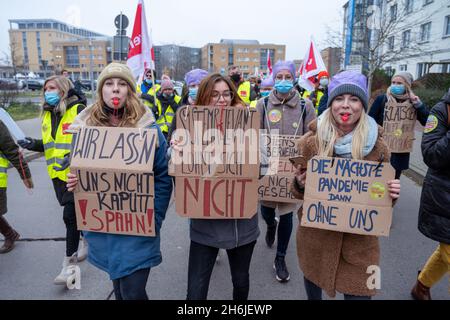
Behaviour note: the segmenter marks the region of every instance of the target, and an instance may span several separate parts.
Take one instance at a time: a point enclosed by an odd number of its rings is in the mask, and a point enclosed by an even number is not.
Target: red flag
[[[326,71],[326,67],[320,54],[316,47],[313,39],[311,37],[311,42],[302,64],[299,70],[299,82],[300,86],[301,86],[309,91],[314,91],[314,80],[315,76],[319,74],[322,71]]]
[[[272,66],[270,54],[270,50],[268,48],[267,53],[267,64],[268,72],[268,76],[271,75],[272,75],[273,71]]]
[[[148,31],[145,12],[145,8],[143,0],[139,0],[134,25],[133,32],[130,43],[127,63],[136,78],[141,74],[143,74],[146,69],[155,69],[155,64],[154,52],[151,37]]]

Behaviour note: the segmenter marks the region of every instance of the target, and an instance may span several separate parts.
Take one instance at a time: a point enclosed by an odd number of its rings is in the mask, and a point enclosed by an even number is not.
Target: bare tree
[[[420,9],[414,11],[407,5],[407,1],[403,0],[393,1],[388,3],[380,1],[385,4],[381,7],[376,5],[368,6],[367,1],[363,0],[355,15],[357,19],[353,27],[354,38],[360,43],[358,52],[362,62],[363,70],[366,74],[368,78],[369,93],[371,90],[374,74],[377,69],[381,69],[391,63],[412,55],[422,54],[431,48],[431,46],[422,44],[420,40],[421,35],[417,30],[419,26],[429,21],[431,17],[444,8],[445,5],[431,12],[427,12]],[[329,27],[327,45],[334,45],[343,43],[342,31],[330,29]]]

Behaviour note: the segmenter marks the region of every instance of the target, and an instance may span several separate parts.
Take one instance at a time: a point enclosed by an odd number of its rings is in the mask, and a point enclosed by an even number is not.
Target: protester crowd
[[[299,87],[294,62],[278,61],[271,74],[246,80],[238,66],[230,66],[227,76],[196,69],[186,74],[183,96],[178,95],[170,78],[164,76],[160,84],[156,83],[157,73],[147,68],[137,82],[127,65],[113,63],[104,68],[98,79],[97,97],[92,106],[87,106],[85,96],[65,76],[52,76],[46,80],[43,91],[42,120],[42,136],[16,141],[21,148],[44,152],[49,176],[53,184],[57,201],[61,205],[66,229],[66,247],[61,270],[55,279],[55,284],[65,285],[70,274],[70,267],[85,259],[108,274],[113,284],[116,300],[147,299],[146,286],[151,269],[161,264],[164,253],[160,249],[160,232],[172,196],[175,183],[169,175],[169,164],[179,148],[172,135],[179,125],[176,118],[182,108],[195,106],[252,109],[257,110],[262,132],[294,136],[299,154],[306,162],[317,156],[391,163],[395,170],[395,176],[387,182],[387,192],[394,206],[400,195],[400,175],[408,167],[410,154],[406,152],[392,152],[383,138],[383,121],[387,106],[408,105],[425,129],[422,142],[423,158],[429,169],[423,185],[419,213],[419,231],[439,244],[419,274],[411,293],[414,299],[431,300],[431,289],[450,269],[450,92],[430,110],[412,90],[413,78],[408,72],[400,72],[392,77],[391,86],[369,106],[370,95],[365,75],[352,71],[342,71],[332,77],[324,70],[313,79],[314,91]],[[309,227],[298,224],[296,228],[296,246],[300,270],[286,264],[285,258],[295,224],[294,213],[300,222],[305,213],[301,205],[273,201],[260,201],[258,213],[249,219],[189,219],[190,243],[186,295],[188,300],[207,300],[211,275],[220,249],[225,250],[228,257],[235,301],[249,299],[250,276],[249,270],[256,242],[260,239],[258,220],[262,217],[266,226],[262,236],[270,249],[276,242],[276,254],[266,262],[274,265],[274,277],[281,283],[289,282],[291,272],[302,272],[308,300],[321,300],[323,290],[329,297],[335,297],[337,292],[343,294],[345,299],[362,300],[377,295],[377,290],[367,287],[367,267],[380,264],[380,247],[378,237]],[[77,227],[74,196],[79,181],[77,175],[70,172],[70,159],[77,133],[84,126],[119,128],[152,129],[157,131],[157,143],[152,171],[154,175],[156,236],[150,237],[81,231]],[[6,127],[0,121],[0,231],[5,238],[0,254],[10,252],[21,235],[5,220],[6,206],[7,170],[10,162],[18,171],[26,187],[33,188],[30,170]],[[290,178],[292,193],[296,199],[305,200],[306,168],[299,164]]]

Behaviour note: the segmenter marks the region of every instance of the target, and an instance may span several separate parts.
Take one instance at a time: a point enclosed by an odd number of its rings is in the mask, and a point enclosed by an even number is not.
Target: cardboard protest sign
[[[388,102],[385,106],[384,120],[383,124],[384,132],[383,137],[391,152],[398,153],[408,153],[412,152],[415,132],[414,129],[417,118],[417,112],[410,102],[400,103],[392,103]]]
[[[258,189],[258,193],[260,200],[284,203],[298,203],[301,201],[293,196],[290,191],[290,187],[295,174],[295,166],[288,160],[299,155],[296,145],[297,136],[289,135],[268,134],[263,136],[264,146],[266,148],[269,164],[269,168],[267,174],[260,181],[260,185]]]
[[[157,140],[157,130],[126,128],[96,127],[83,127],[78,134],[72,154],[71,172],[76,174],[79,180],[75,194],[75,202],[78,230],[126,235],[147,236],[155,236],[154,197],[154,182],[153,165]]]
[[[308,162],[307,174],[303,209],[302,226],[365,235],[388,236],[392,218],[392,200],[389,195],[387,182],[394,179],[396,173],[389,163],[381,163],[337,158],[315,157]]]
[[[178,146],[184,151],[181,157],[176,152],[172,158],[174,169],[174,176],[197,177],[211,178],[220,177],[234,178],[239,177],[257,177],[259,173],[259,116],[257,110],[253,108],[231,107],[222,108],[214,107],[191,106],[180,108],[177,114],[177,129],[172,137],[179,142]]]
[[[11,117],[8,112],[7,112],[2,108],[0,106],[0,121],[2,121],[6,126],[16,141],[19,140],[23,140],[25,139],[25,135],[24,133],[17,124]]]
[[[178,146],[183,153],[173,152],[170,167],[171,174],[176,177],[176,213],[183,217],[205,219],[248,219],[256,215],[258,199],[257,194],[259,171],[259,116],[256,109],[237,107],[229,107],[225,108],[196,106],[180,108],[177,114],[177,129],[174,133],[173,138],[179,142]]]
[[[176,177],[176,211],[180,216],[185,217],[203,219],[248,219],[253,217],[257,211],[257,190],[259,183],[257,178],[236,178],[238,179],[223,178],[207,179],[187,177]]]

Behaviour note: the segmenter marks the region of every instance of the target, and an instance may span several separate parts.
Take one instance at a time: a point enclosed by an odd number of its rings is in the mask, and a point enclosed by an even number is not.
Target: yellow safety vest
[[[159,118],[157,119],[156,123],[160,128],[160,129],[163,133],[167,133],[169,132],[169,128],[172,123],[175,116],[175,112],[172,107],[173,106],[168,106],[168,107],[164,115],[162,113],[162,107],[161,103],[159,99],[156,100],[156,101],[158,109]],[[179,104],[182,98],[176,95],[175,95],[174,99],[177,104]]]
[[[64,159],[64,156],[70,153],[73,135],[69,133],[64,133],[73,122],[77,116],[78,106],[80,105],[75,105],[67,111],[62,118],[56,133],[55,139],[53,139],[52,134],[51,111],[45,111],[44,113],[42,123],[42,134],[45,156],[48,173],[51,179],[57,178],[65,182],[67,181],[67,175],[70,171],[70,167],[63,171],[58,171],[54,170],[54,167],[60,167]]]
[[[257,104],[259,100],[253,100],[255,101],[251,101],[250,106],[250,108],[256,108]]]
[[[238,90],[238,94],[243,101],[248,105],[250,105],[251,101],[250,99],[251,91],[251,85],[249,81],[245,81],[239,86]]]
[[[158,84],[154,84],[147,93],[149,95],[153,97],[155,97],[157,92],[159,91],[161,86]],[[142,99],[141,99],[146,106],[150,108],[153,108],[154,105],[150,102],[148,100]],[[142,93],[141,85],[138,85],[136,89],[138,95],[139,97]]]
[[[316,99],[316,104],[314,105],[316,113],[317,115],[318,113],[318,107],[322,98],[324,94],[322,91],[318,90],[314,92],[317,94]],[[307,99],[305,98],[309,99],[310,98],[311,92],[310,92],[306,90],[303,95],[302,98]]]
[[[0,188],[6,188],[7,186],[7,171],[9,164],[9,162],[3,154],[3,153],[0,152]]]

